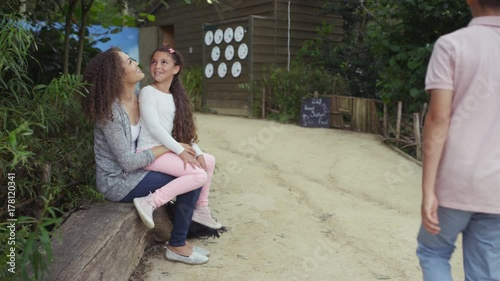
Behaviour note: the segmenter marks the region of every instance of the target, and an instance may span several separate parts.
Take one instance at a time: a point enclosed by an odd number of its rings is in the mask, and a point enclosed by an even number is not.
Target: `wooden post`
[[[314,94],[314,98],[318,98],[319,94],[319,92],[318,91],[314,91],[314,92],[313,96]]]
[[[385,138],[389,137],[388,136],[388,107],[386,103],[384,103],[383,106],[383,115],[384,113],[383,120],[383,133]]]
[[[397,115],[396,133],[396,140],[399,140],[400,138],[401,123],[402,107],[402,102],[400,101],[398,102]]]
[[[421,143],[422,143],[421,139],[420,126],[420,122],[419,113],[414,113],[413,116],[414,134],[416,143],[416,156],[419,161],[422,159],[422,152]]]
[[[262,110],[262,119],[265,119],[266,117],[266,90],[264,86],[262,89],[262,106],[261,104]]]
[[[51,164],[49,163],[44,163],[42,167],[42,174],[41,178],[44,183],[50,183],[51,181]]]

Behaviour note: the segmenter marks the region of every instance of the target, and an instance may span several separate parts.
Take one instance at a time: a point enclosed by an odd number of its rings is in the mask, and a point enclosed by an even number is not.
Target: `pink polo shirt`
[[[453,96],[450,128],[440,164],[436,181],[436,191],[440,206],[468,211],[500,214],[500,16],[474,18],[467,27],[441,37],[436,43],[428,67],[426,79],[426,90],[436,89],[453,90]]]

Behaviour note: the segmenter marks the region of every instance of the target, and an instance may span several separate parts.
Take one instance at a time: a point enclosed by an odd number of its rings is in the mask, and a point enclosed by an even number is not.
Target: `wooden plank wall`
[[[324,0],[292,0],[290,8],[291,23],[290,30],[290,51],[292,60],[296,56],[306,40],[314,39],[317,35],[317,30],[325,22],[334,26],[333,39],[341,41],[343,37],[343,19],[339,16],[326,16],[321,14]],[[276,0],[276,61],[280,67],[287,67],[288,53],[287,49],[288,41],[288,0]]]
[[[219,44],[212,43],[210,46],[203,46],[204,59],[203,66],[211,62],[214,67],[214,75],[210,78],[204,77],[204,105],[220,114],[230,115],[247,116],[250,108],[249,103],[250,98],[248,91],[239,85],[250,82],[251,64],[251,57],[252,47],[250,46],[251,38],[249,24],[249,18],[245,18],[240,20],[231,20],[224,23],[213,25],[207,25],[207,28],[212,29],[213,27],[224,31],[229,27],[234,30],[237,26],[241,26],[247,31],[244,36],[242,42],[237,42],[233,39],[228,45],[224,40]],[[244,43],[249,46],[249,55],[243,60],[238,57],[238,47]],[[237,61],[241,63],[242,71],[239,77],[233,77],[231,70],[233,65]],[[235,52],[234,57],[230,60],[225,59],[225,50],[229,45],[233,46]],[[224,78],[220,78],[217,72],[218,68],[221,63],[227,64],[227,73]],[[221,53],[220,57],[217,61],[213,61],[211,57],[211,52],[215,46],[219,47]]]
[[[203,61],[203,52],[207,55],[203,41],[204,35],[203,24],[218,24],[221,28],[229,22],[234,22],[239,20],[248,20],[247,25],[250,30],[247,34],[249,49],[248,68],[244,64],[242,75],[233,81],[224,80],[204,82],[205,104],[223,114],[238,115],[246,115],[254,100],[247,91],[238,86],[251,80],[250,71],[255,79],[261,79],[267,70],[273,65],[286,67],[288,56],[287,46],[288,36],[288,0],[219,0],[219,4],[210,5],[203,1],[198,4],[187,5],[183,0],[169,0],[170,9],[161,6],[155,11],[156,21],[145,26],[174,27],[176,49],[183,54],[186,67],[197,65],[205,66],[208,61]],[[334,39],[341,41],[343,36],[342,21],[341,17],[321,16],[323,0],[291,0],[291,38],[290,42],[291,60],[295,57],[305,41],[315,38],[318,29],[324,21],[335,25]],[[159,38],[148,44],[157,45],[164,40],[160,31]],[[141,59],[151,54],[144,54],[141,50]],[[232,66],[228,64],[228,76]],[[153,49],[157,46],[152,46],[144,49]],[[216,73],[218,64],[214,64]]]
[[[274,27],[275,27],[275,22],[274,18],[252,17],[251,21],[252,23],[252,40],[251,44],[252,56],[252,61],[253,79],[259,80],[264,77],[265,73],[269,71],[270,67],[274,65],[276,61],[276,39]]]
[[[183,0],[167,1],[171,8],[167,9],[162,5],[155,13],[156,19],[155,23],[150,23],[146,26],[174,26],[175,32],[176,47],[183,55],[186,67],[193,65],[200,65],[202,62],[202,43],[203,37],[202,24],[220,22],[231,19],[246,17],[249,15],[274,16],[274,2],[271,0],[219,0],[219,4],[208,5],[205,1],[200,1],[203,3],[187,5]],[[191,46],[191,53],[189,51]]]
[[[159,32],[157,28],[153,27],[147,27],[145,28],[141,28],[139,34],[139,48],[140,52],[139,57],[139,61],[142,67],[143,72],[146,74],[144,79],[141,82],[141,87],[147,86],[153,82],[153,80],[149,74],[149,63],[151,54],[156,48],[159,43]]]

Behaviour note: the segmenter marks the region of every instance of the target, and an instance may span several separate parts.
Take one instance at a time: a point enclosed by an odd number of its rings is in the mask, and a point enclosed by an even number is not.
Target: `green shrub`
[[[333,27],[326,25],[320,29],[317,38],[306,43],[300,53],[306,58],[305,62],[323,67],[334,74],[338,74],[348,81],[353,96],[380,99],[389,104],[394,104],[399,101],[403,101],[404,110],[408,112],[420,111],[422,104],[428,101],[428,96],[424,90],[424,80],[428,62],[434,43],[438,37],[462,27],[466,26],[471,17],[466,1],[418,0],[344,0],[342,1],[325,1],[324,9],[326,14],[333,14],[342,16],[343,20],[344,35],[342,41],[335,41],[332,35]]]
[[[2,171],[0,175],[0,183],[14,182],[8,186],[15,186],[15,193],[0,192],[1,219],[0,236],[2,253],[7,253],[13,246],[16,254],[16,267],[15,274],[8,271],[6,264],[9,259],[5,254],[0,257],[0,263],[4,265],[0,274],[1,280],[36,280],[42,276],[52,258],[50,246],[51,232],[61,224],[62,214],[79,206],[84,199],[92,200],[102,198],[93,187],[95,169],[93,164],[92,141],[92,126],[84,120],[79,100],[82,94],[77,90],[82,88],[81,78],[73,75],[56,77],[47,85],[35,84],[28,69],[28,53],[34,42],[33,34],[20,23],[22,19],[12,16],[5,16],[1,23],[0,36],[0,116],[0,167]],[[17,219],[13,231],[15,235],[15,246],[5,243],[11,235],[7,219]]]
[[[269,117],[285,122],[298,122],[300,117],[301,103],[303,98],[311,97],[316,90],[320,95],[345,94],[347,85],[341,77],[332,75],[322,67],[317,67],[301,63],[296,61],[291,66],[289,71],[283,68],[272,68],[262,81],[256,82],[253,86],[249,87],[253,93],[256,100],[261,99],[261,89],[264,87],[269,90],[269,94],[266,98],[266,102],[273,112]],[[257,111],[260,111],[260,103],[256,102]]]
[[[201,109],[202,97],[203,93],[202,89],[203,77],[203,72],[201,66],[196,66],[194,67],[188,68],[183,71],[181,76],[182,82],[187,92],[191,99],[193,106],[196,111],[200,111]]]

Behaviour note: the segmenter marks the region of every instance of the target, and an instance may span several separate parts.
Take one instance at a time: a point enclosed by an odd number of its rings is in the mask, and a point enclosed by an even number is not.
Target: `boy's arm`
[[[433,89],[429,90],[431,97],[429,111],[425,120],[423,132],[423,148],[424,152],[423,167],[422,190],[423,193],[421,211],[423,226],[431,233],[436,234],[440,232],[439,221],[437,215],[438,202],[435,192],[435,182],[438,168],[448,134],[450,124],[453,92],[451,90]]]

